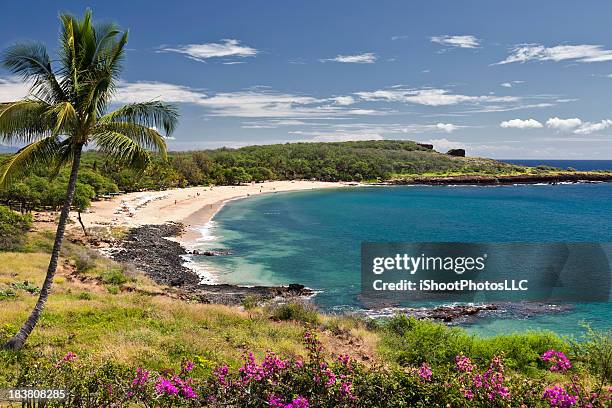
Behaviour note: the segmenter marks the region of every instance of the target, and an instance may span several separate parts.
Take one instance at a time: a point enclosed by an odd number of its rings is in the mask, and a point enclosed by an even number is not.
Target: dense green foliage
[[[480,361],[486,361],[501,353],[505,353],[506,365],[513,369],[528,373],[543,366],[539,356],[549,348],[567,352],[569,345],[552,332],[530,332],[522,334],[514,334],[483,338],[469,335],[465,330],[458,328],[450,328],[438,323],[427,321],[421,321],[403,316],[398,316],[385,323],[383,327],[384,333],[381,349],[387,358],[401,365],[417,364],[424,360],[433,363],[451,363],[458,354],[463,353],[468,354]]]
[[[18,214],[6,207],[0,205],[0,250],[12,250],[24,243],[26,232],[30,229],[32,222],[32,217],[29,215],[22,215]]]
[[[177,187],[212,184],[228,185],[269,180],[313,179],[324,181],[344,181],[385,180],[398,175],[463,173],[468,174],[503,174],[524,172],[526,168],[486,159],[454,157],[434,152],[411,141],[362,141],[356,142],[283,144],[191,152],[171,153],[167,162],[159,158],[151,161],[144,171],[136,171],[116,162],[110,161],[97,152],[87,152],[83,155],[82,167],[77,180],[83,187],[77,188],[75,207],[87,208],[87,199],[121,191],[156,190]],[[69,174],[65,168],[56,175],[48,167],[37,167],[32,174],[0,192],[0,202],[25,212],[42,207],[57,208],[63,201]]]

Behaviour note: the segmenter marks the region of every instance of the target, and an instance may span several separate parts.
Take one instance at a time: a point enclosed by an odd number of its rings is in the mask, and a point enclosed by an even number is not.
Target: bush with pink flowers
[[[70,394],[66,400],[50,402],[48,406],[83,407],[115,407],[132,406],[155,407],[246,407],[304,408],[323,407],[525,407],[589,408],[610,406],[611,390],[609,386],[586,385],[565,354],[552,349],[541,354],[540,359],[550,365],[549,370],[541,370],[541,375],[530,377],[506,368],[504,352],[494,356],[489,360],[476,359],[464,354],[455,355],[454,364],[436,364],[423,360],[419,364],[404,367],[373,364],[367,366],[344,354],[335,356],[325,353],[315,331],[306,331],[304,335],[305,356],[284,357],[271,352],[258,359],[253,353],[247,352],[241,365],[233,368],[226,364],[209,367],[210,362],[196,357],[194,361],[186,360],[172,368],[156,371],[140,367],[135,369],[110,363],[98,365],[71,352],[50,360],[39,359],[25,365],[14,386],[23,387],[47,387],[68,389]]]

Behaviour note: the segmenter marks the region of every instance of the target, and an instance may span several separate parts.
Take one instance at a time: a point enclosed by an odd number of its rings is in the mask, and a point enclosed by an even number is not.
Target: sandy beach
[[[181,241],[187,241],[197,238],[197,232],[189,229],[190,225],[205,225],[226,201],[246,197],[269,193],[329,188],[347,187],[347,184],[339,183],[312,181],[272,181],[238,186],[230,186],[196,187],[173,189],[162,191],[151,191],[130,193],[117,196],[111,199],[93,202],[89,212],[82,214],[83,222],[87,228],[98,226],[118,226],[135,227],[151,224],[162,224],[168,222],[182,222],[188,227],[185,235],[181,237]],[[76,214],[72,214],[73,218],[76,222]]]

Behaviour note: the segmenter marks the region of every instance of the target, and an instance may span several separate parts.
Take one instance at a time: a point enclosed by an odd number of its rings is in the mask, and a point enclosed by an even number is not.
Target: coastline
[[[209,221],[226,201],[269,193],[311,190],[316,189],[348,187],[348,183],[334,182],[306,181],[299,180],[297,181],[273,181],[235,186],[216,186],[179,188],[160,191],[151,191],[137,192],[118,195],[110,199],[93,202],[89,212],[82,214],[82,218],[86,228],[99,227],[122,227],[133,228],[145,225],[159,225],[171,222],[179,222],[187,225],[196,223],[202,225]],[[76,214],[70,214],[75,218]]]

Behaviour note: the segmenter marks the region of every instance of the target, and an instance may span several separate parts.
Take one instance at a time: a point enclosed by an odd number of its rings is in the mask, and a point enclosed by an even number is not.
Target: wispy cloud
[[[504,121],[500,123],[500,127],[505,128],[529,129],[534,129],[543,127],[542,123],[534,119],[525,119],[527,120],[519,119],[511,119],[513,120]]]
[[[440,36],[434,36],[430,37],[431,41],[438,44],[449,47],[468,48],[477,48],[481,45],[481,40],[472,35],[442,35]]]
[[[30,86],[22,81],[21,79],[14,77],[9,77],[7,78],[0,78],[0,103],[6,102],[10,102],[14,101],[19,100],[27,96],[29,92]]]
[[[215,116],[257,118],[280,118],[331,117],[377,115],[385,112],[372,109],[353,109],[348,107],[353,100],[351,96],[345,97],[339,96],[328,98],[317,98],[306,95],[279,92],[266,88],[259,87],[240,91],[228,92],[206,93],[202,90],[191,88],[186,86],[157,82],[120,82],[113,101],[124,103],[146,101],[157,99],[169,102],[195,104],[206,108],[209,115]]]
[[[456,130],[467,126],[451,124],[452,123],[414,124],[388,123],[389,124],[371,123],[353,123],[331,124],[323,124],[319,123],[313,128],[306,130],[301,129],[299,130],[290,131],[289,134],[307,137],[314,141],[336,141],[359,140],[379,140],[389,136],[396,138],[400,135],[419,135],[430,132],[438,133],[442,132],[447,133],[451,133]]]
[[[513,81],[512,81],[501,83],[500,86],[508,88],[512,88],[514,85],[524,83],[524,81],[520,81],[517,80]]]
[[[598,132],[603,130],[611,126],[612,126],[612,120],[605,119],[595,123],[588,122],[584,123],[578,128],[573,132],[576,134],[589,134]]]
[[[160,48],[157,52],[172,52],[184,54],[195,60],[202,61],[213,58],[230,57],[250,57],[254,56],[259,52],[257,49],[241,44],[239,40],[233,39],[225,39],[218,43],[189,44],[174,46],[165,46]]]
[[[453,124],[449,123],[437,123],[435,128],[443,131],[447,133],[451,133],[459,128],[459,127]]]
[[[514,63],[518,62],[522,63],[533,60],[542,61],[553,61],[557,62],[567,60],[573,60],[579,62],[600,62],[612,60],[612,50],[605,49],[600,45],[560,45],[549,47],[539,44],[521,44],[512,48],[509,56],[505,59],[492,65],[498,65]]]
[[[385,89],[373,91],[357,92],[356,95],[367,101],[379,101],[383,100],[393,102],[399,102],[410,103],[429,106],[442,106],[455,105],[463,103],[474,103],[491,102],[504,103],[517,102],[520,98],[513,96],[502,96],[488,95],[474,96],[451,93],[449,90],[433,88],[420,89],[400,88]]]
[[[361,53],[363,54],[347,55],[337,55],[336,57],[328,59],[321,59],[320,62],[327,62],[352,63],[370,64],[376,62],[378,58],[377,54],[371,53]]]

